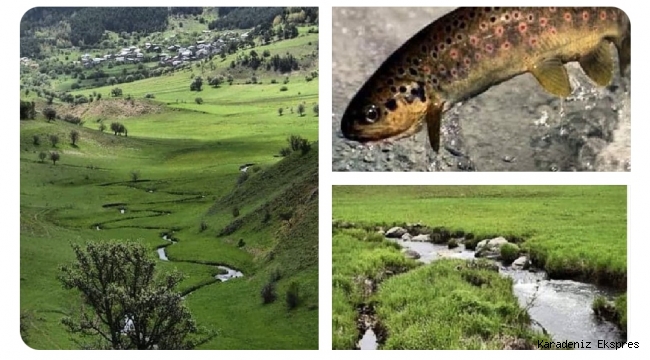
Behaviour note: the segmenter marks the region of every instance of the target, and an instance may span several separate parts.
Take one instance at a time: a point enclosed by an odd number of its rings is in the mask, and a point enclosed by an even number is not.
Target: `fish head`
[[[414,78],[405,78],[399,79],[389,73],[383,75],[381,70],[371,77],[353,98],[347,107],[341,121],[341,132],[347,139],[363,142],[393,139],[399,138],[413,134],[421,128],[422,120],[426,114],[433,94],[427,94],[424,82],[420,82]]]

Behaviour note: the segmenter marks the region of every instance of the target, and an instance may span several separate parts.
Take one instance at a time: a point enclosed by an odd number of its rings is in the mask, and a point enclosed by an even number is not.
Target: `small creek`
[[[217,268],[226,272],[226,273],[222,274],[218,274],[214,277],[222,282],[224,282],[236,278],[244,277],[244,274],[240,271],[230,268],[226,266],[218,265]],[[171,243],[170,245],[161,246],[157,248],[157,253],[160,260],[165,261],[170,261],[166,255],[166,247],[178,243],[166,234],[162,235],[162,239]]]
[[[604,296],[611,300],[617,293],[594,285],[570,280],[549,280],[546,273],[542,271],[517,270],[510,267],[501,266],[498,272],[513,279],[513,291],[522,307],[526,307],[534,297],[534,300],[528,311],[537,329],[544,328],[555,341],[590,341],[592,350],[597,348],[598,341],[625,341],[624,337],[620,330],[612,323],[598,319],[593,313],[591,306],[594,299],[598,296]],[[474,251],[466,250],[462,245],[455,249],[450,249],[445,245],[439,245],[428,242],[420,242],[406,241],[399,239],[386,239],[397,243],[405,249],[412,250],[420,255],[419,261],[427,264],[443,258],[453,258],[469,260],[475,258]],[[377,339],[373,330],[369,327],[359,342],[359,349],[364,350],[373,350],[377,348]]]

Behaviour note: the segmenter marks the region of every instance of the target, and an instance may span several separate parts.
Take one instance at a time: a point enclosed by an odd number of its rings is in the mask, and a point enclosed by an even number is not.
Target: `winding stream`
[[[546,273],[542,271],[533,272],[526,270],[519,270],[508,267],[501,266],[498,272],[513,279],[513,291],[522,307],[529,306],[528,312],[536,327],[546,330],[555,341],[590,341],[592,350],[597,348],[598,341],[626,341],[620,330],[612,323],[598,319],[593,313],[591,306],[594,299],[600,295],[612,300],[617,293],[590,284],[569,280],[549,280]],[[445,245],[438,245],[427,242],[406,241],[399,239],[387,239],[419,254],[419,261],[427,264],[443,258],[453,258],[469,260],[475,258],[474,251],[467,250],[461,245],[455,249],[450,249]],[[374,350],[378,347],[376,335],[369,327],[359,342],[359,348],[363,350]],[[531,306],[527,304],[534,298]]]

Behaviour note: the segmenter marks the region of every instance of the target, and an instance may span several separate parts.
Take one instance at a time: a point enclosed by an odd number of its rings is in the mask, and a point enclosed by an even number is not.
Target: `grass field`
[[[57,112],[76,112],[87,122],[81,127],[58,121],[50,123],[41,118],[21,122],[20,136],[21,184],[21,314],[26,330],[26,344],[35,349],[67,349],[75,347],[59,320],[77,310],[80,305],[77,295],[62,289],[56,278],[59,265],[72,260],[71,242],[135,239],[151,248],[151,256],[156,257],[156,247],[169,244],[161,238],[163,232],[173,232],[179,242],[165,248],[170,262],[158,261],[161,270],[176,268],[188,276],[180,290],[200,287],[187,296],[188,305],[199,325],[217,330],[220,334],[201,349],[316,349],[318,344],[317,226],[318,222],[318,154],[317,143],[304,155],[297,152],[284,159],[277,155],[291,133],[313,141],[317,141],[318,119],[311,110],[318,99],[318,79],[306,83],[304,75],[292,77],[286,92],[279,92],[279,85],[227,85],[215,90],[206,85],[199,94],[189,91],[190,78],[177,73],[173,76],[148,79],[119,86],[139,99],[149,92],[157,94],[154,100],[135,99],[134,103],[105,96],[101,101],[71,109],[58,104]],[[260,289],[277,270],[282,275],[277,284],[278,301],[269,305],[261,305]],[[246,277],[215,284],[213,276],[220,270],[198,262],[227,265],[242,271]],[[289,283],[295,281],[300,285],[300,304],[295,310],[287,311],[284,296]],[[128,127],[128,137],[98,132],[98,118],[108,125],[116,119]],[[239,166],[248,163],[258,164],[246,181],[238,186]],[[57,163],[39,161],[38,152],[56,150],[62,155]],[[294,108],[304,100],[307,112],[302,117],[288,111],[279,117],[277,107]],[[72,129],[80,131],[80,140],[73,147],[68,136]],[[158,111],[138,113],[128,107],[139,108],[144,104]],[[61,140],[55,148],[47,141],[51,134],[57,134]],[[226,226],[237,229],[227,235],[218,236]],[[270,213],[270,220],[261,221],[264,208]],[[139,181],[131,181],[132,171],[140,172]],[[231,209],[240,208],[240,216],[234,220]],[[196,95],[204,99],[202,106],[193,102]],[[125,214],[120,213],[115,203],[124,204]],[[34,145],[33,136],[39,136],[40,144]],[[237,245],[240,238],[246,243],[242,248]],[[108,88],[92,90],[108,92]],[[201,230],[202,221],[208,229]]]
[[[358,226],[400,223],[417,223],[474,233],[478,239],[495,235],[516,236],[524,239],[523,249],[530,253],[532,260],[552,277],[576,278],[591,282],[598,282],[625,289],[627,276],[627,192],[624,186],[334,186],[333,191],[333,219],[354,223]],[[376,276],[389,270],[393,274],[408,270],[402,263],[406,261],[397,248],[376,235],[361,229],[336,230],[333,242],[333,347],[339,349],[353,348],[357,336],[355,307],[361,303],[373,303],[378,316],[390,334],[383,348],[501,348],[514,337],[533,342],[539,335],[530,333],[522,327],[526,320],[522,318],[509,280],[494,273],[477,270],[465,270],[473,277],[481,279],[490,286],[476,287],[463,280],[463,272],[449,271],[459,263],[455,261],[439,261],[388,279]],[[376,293],[364,294],[361,278],[380,283]],[[616,303],[625,319],[625,296]]]

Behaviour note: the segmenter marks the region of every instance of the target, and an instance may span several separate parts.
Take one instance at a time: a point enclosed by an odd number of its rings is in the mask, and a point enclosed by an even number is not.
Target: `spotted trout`
[[[349,104],[342,118],[341,131],[346,138],[363,142],[402,138],[417,133],[426,122],[430,145],[437,153],[440,146],[441,115],[454,104],[477,95],[492,87],[524,73],[531,73],[546,92],[561,98],[567,98],[573,91],[564,64],[577,61],[587,76],[598,86],[606,86],[611,82],[615,68],[612,43],[618,52],[619,70],[622,75],[630,65],[630,23],[626,13],[616,8],[539,7],[519,8],[495,7],[477,7],[473,8],[459,8],[428,25],[411,38],[390,56],[362,87]]]

